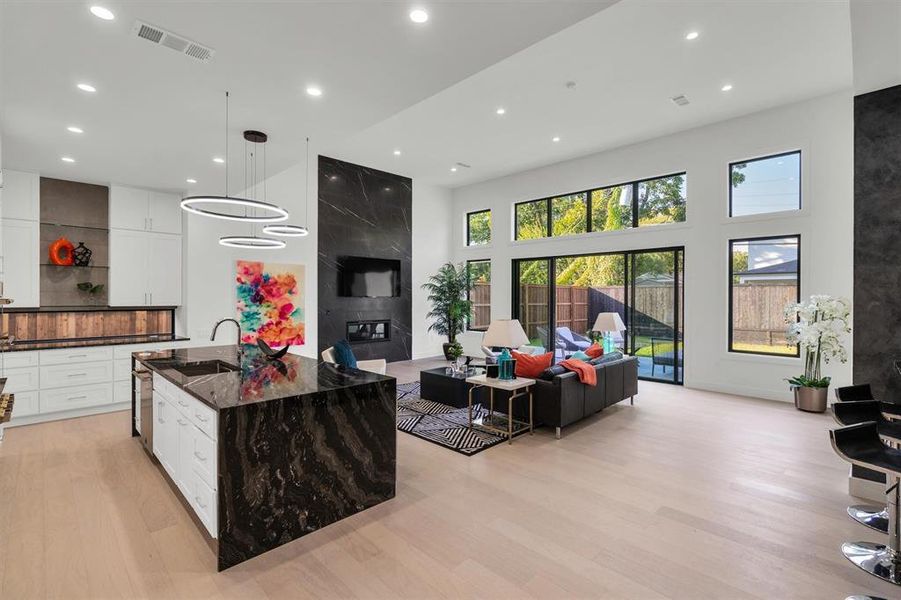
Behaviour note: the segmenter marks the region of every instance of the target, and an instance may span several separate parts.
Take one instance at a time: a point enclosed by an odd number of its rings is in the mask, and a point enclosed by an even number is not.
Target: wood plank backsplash
[[[173,326],[173,311],[169,309],[152,309],[154,310],[76,311],[46,312],[19,312],[3,314],[0,323],[0,331],[7,333],[16,341],[47,340],[158,334],[171,334]]]

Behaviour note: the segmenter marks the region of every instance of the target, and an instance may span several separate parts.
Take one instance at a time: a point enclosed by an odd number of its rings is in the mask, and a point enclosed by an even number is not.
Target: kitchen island
[[[269,360],[258,348],[245,345],[239,354],[237,346],[185,348],[133,355],[137,369],[152,372],[153,418],[152,452],[209,536],[217,555],[220,571],[394,497],[396,480],[396,382],[393,378],[354,369],[348,369],[290,354],[277,361]]]

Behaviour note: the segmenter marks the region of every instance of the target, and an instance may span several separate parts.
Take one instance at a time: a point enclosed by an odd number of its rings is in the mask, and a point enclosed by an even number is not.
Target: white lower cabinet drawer
[[[174,393],[176,401],[180,408],[197,428],[208,436],[211,440],[216,440],[218,427],[217,420],[217,412],[197,399],[180,389],[175,388]]]
[[[191,462],[192,470],[203,479],[211,489],[217,490],[217,444],[204,433],[195,427],[193,430],[191,454]]]
[[[39,413],[39,392],[35,391],[19,392],[14,394],[15,398],[12,415],[12,419],[34,415]]]
[[[131,377],[131,359],[118,359],[114,361],[114,381],[126,380]]]
[[[3,363],[6,370],[18,368],[31,367],[36,367],[39,363],[39,351],[16,351],[14,352],[8,352],[4,353],[4,357]]]
[[[41,366],[40,371],[40,386],[42,390],[52,388],[108,382],[112,381],[112,361],[102,361],[104,362],[81,363],[66,365]]]
[[[117,381],[113,383],[113,402],[118,403],[129,402],[130,404],[132,398],[130,382],[126,380],[127,381]],[[140,391],[136,397],[140,398]]]
[[[111,382],[103,384],[78,386],[40,391],[40,413],[46,413],[109,404],[113,401]]]
[[[42,366],[49,365],[65,365],[73,363],[101,361],[111,361],[113,357],[112,347],[106,346],[96,347],[66,349],[44,350],[40,350],[40,363]]]
[[[7,381],[4,392],[16,393],[28,391],[35,391],[39,389],[39,367],[14,368],[9,368],[5,369],[5,374]]]
[[[217,493],[212,489],[206,483],[200,475],[194,473],[191,479],[191,487],[192,495],[189,499],[189,501],[212,538],[217,538]]]

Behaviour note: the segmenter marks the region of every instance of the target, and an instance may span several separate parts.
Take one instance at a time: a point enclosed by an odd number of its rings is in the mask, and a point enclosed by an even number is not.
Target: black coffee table
[[[420,398],[444,404],[458,408],[467,408],[469,399],[468,394],[472,384],[466,382],[465,378],[484,373],[484,369],[471,370],[465,374],[453,375],[447,375],[445,367],[420,371]],[[480,402],[488,398],[486,388],[479,388],[473,394],[473,402]]]

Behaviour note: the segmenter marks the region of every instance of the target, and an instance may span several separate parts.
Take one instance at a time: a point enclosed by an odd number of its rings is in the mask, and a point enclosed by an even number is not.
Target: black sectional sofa
[[[593,361],[597,375],[597,386],[591,386],[581,383],[577,373],[565,369],[559,366],[554,366],[546,370],[537,381],[533,389],[534,415],[536,424],[543,424],[555,428],[557,438],[561,437],[561,429],[627,398],[632,399],[638,392],[638,359],[618,352],[598,358]]]

